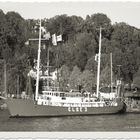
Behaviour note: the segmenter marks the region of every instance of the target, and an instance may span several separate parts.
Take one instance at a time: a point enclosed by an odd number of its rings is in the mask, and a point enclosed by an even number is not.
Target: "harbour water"
[[[124,113],[126,114],[108,115],[104,115],[84,116],[75,116],[59,117],[55,117],[27,118],[9,118],[9,114],[8,110],[0,110],[0,131],[28,131],[26,132],[33,131],[44,131],[48,132],[55,131],[69,131],[73,132],[84,131],[88,132],[97,131],[140,131],[140,114],[132,114]]]

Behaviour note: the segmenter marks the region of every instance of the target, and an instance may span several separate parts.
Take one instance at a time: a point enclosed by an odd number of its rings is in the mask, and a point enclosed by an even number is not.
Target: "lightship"
[[[90,115],[113,114],[120,113],[125,111],[126,107],[121,97],[120,96],[120,91],[121,85],[117,85],[117,97],[111,100],[107,101],[102,98],[100,98],[99,87],[100,76],[101,48],[101,36],[102,28],[100,28],[99,45],[98,61],[97,76],[97,86],[96,93],[95,95],[91,93],[87,92],[81,93],[82,92],[62,91],[51,87],[47,88],[48,84],[42,91],[40,95],[39,90],[39,81],[40,79],[48,81],[50,77],[47,74],[46,76],[40,75],[40,62],[41,42],[41,20],[40,22],[39,39],[37,63],[36,82],[36,90],[33,98],[28,96],[20,98],[4,97],[0,98],[4,99],[7,104],[9,112],[12,117],[31,117],[44,116],[48,117],[55,116],[68,116],[73,115],[71,116],[80,115]]]

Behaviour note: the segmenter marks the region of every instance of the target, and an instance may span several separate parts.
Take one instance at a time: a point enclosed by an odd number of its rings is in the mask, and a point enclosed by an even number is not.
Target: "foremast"
[[[99,97],[99,91],[100,77],[100,69],[101,55],[101,40],[102,36],[101,31],[102,33],[102,29],[100,26],[100,30],[99,41],[99,48],[98,57],[98,61],[97,74],[97,81],[96,92],[96,96]]]
[[[40,60],[41,46],[41,21],[40,19],[40,23],[39,34],[39,38],[38,51],[37,64],[37,74],[36,85],[35,98],[36,102],[38,100],[38,96],[39,86],[39,72]]]

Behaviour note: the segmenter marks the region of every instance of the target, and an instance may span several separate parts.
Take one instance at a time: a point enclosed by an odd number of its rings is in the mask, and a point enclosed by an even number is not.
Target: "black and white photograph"
[[[65,132],[140,132],[140,2],[124,1],[51,1],[34,1],[26,2],[10,1],[0,1],[0,132]]]

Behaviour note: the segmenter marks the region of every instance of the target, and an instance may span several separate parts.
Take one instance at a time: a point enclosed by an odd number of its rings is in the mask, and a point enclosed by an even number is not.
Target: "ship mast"
[[[111,69],[111,82],[110,80],[111,84],[110,82],[111,86],[111,92],[110,90],[111,94],[113,90],[112,89],[112,75],[113,77],[112,70],[112,53],[110,53],[110,61],[111,65],[110,63]]]
[[[4,96],[7,97],[7,67],[6,60],[4,59],[0,59],[0,63],[3,63],[4,67]]]
[[[40,21],[40,25],[39,34],[39,38],[38,51],[37,64],[37,73],[36,86],[35,98],[36,102],[38,98],[39,84],[39,72],[40,60],[41,46],[41,19]]]
[[[100,26],[100,30],[99,41],[99,47],[98,58],[98,62],[97,75],[97,83],[96,92],[96,96],[99,97],[99,89],[100,75],[100,69],[101,55],[101,40],[102,36],[101,31],[102,33],[102,29]]]
[[[4,60],[4,89],[5,97],[7,97],[7,71],[6,60]]]

